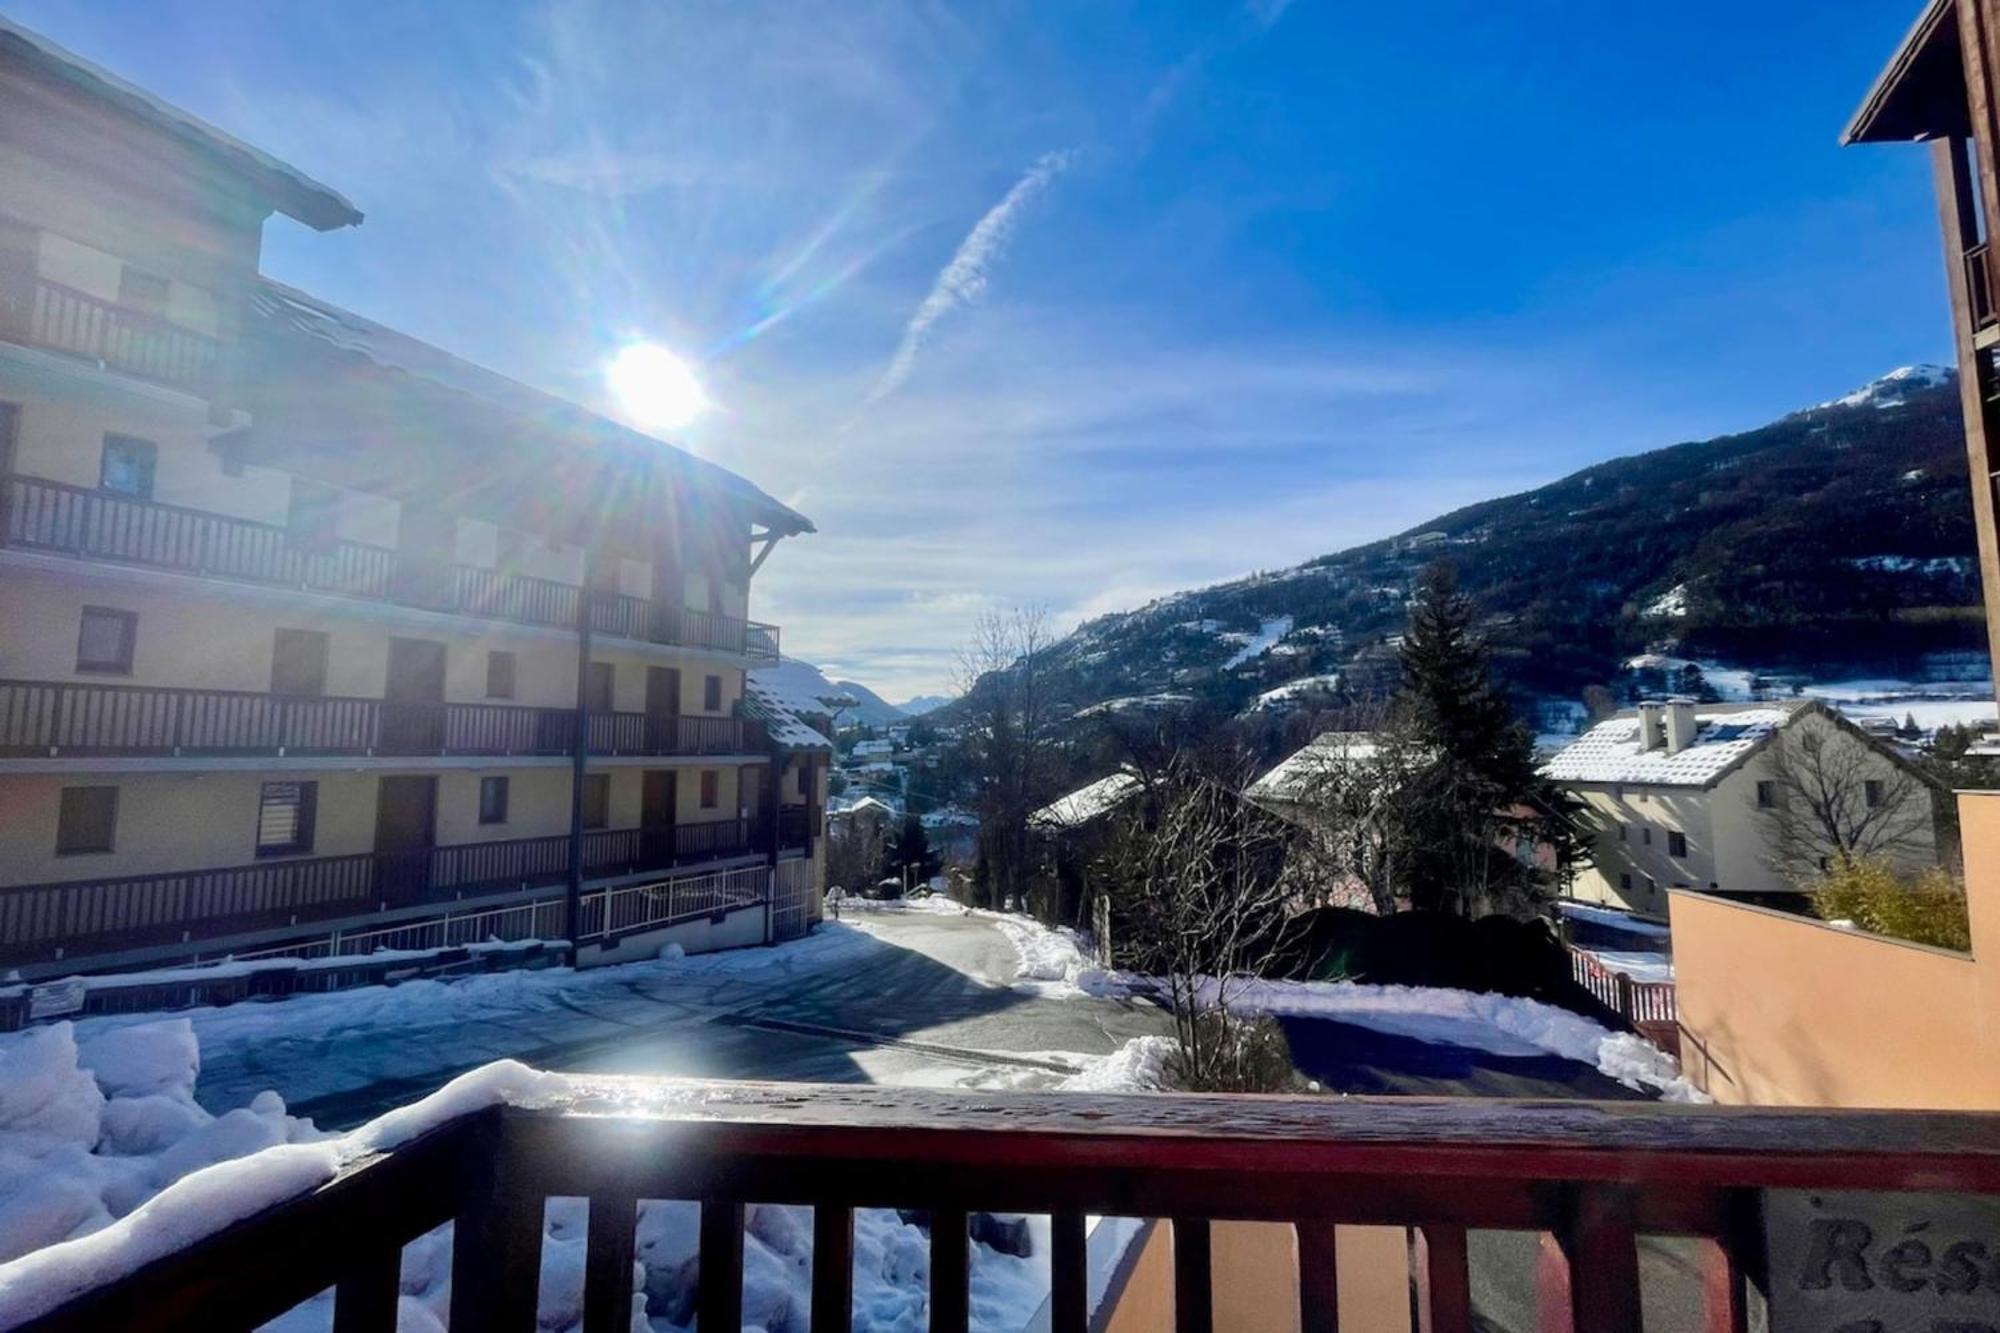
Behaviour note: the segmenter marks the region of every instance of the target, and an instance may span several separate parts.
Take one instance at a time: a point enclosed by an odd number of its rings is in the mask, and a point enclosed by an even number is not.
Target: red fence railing
[[[185,1330],[258,1327],[331,1287],[336,1329],[383,1333],[396,1327],[403,1246],[452,1221],[449,1321],[453,1333],[531,1333],[536,1326],[547,1200],[559,1196],[589,1203],[580,1299],[583,1333],[630,1330],[635,1302],[638,1214],[655,1199],[699,1205],[692,1315],[709,1332],[743,1327],[746,1206],[766,1201],[811,1207],[811,1333],[847,1333],[854,1309],[854,1209],[896,1209],[925,1222],[930,1333],[966,1333],[971,1323],[971,1215],[984,1210],[1049,1216],[1047,1327],[1054,1333],[1092,1328],[1088,1215],[1161,1219],[1171,1235],[1171,1326],[1179,1333],[1210,1333],[1239,1248],[1215,1245],[1212,1227],[1239,1220],[1288,1225],[1296,1281],[1274,1281],[1262,1263],[1257,1312],[1311,1333],[1361,1326],[1337,1262],[1346,1226],[1402,1230],[1395,1287],[1412,1293],[1426,1333],[1470,1333],[1487,1292],[1521,1292],[1532,1327],[1588,1333],[1635,1333],[1642,1327],[1640,1236],[1688,1238],[1675,1289],[1677,1325],[1724,1333],[1747,1326],[1751,1274],[1772,1294],[1772,1328],[1888,1326],[1815,1312],[1908,1309],[1911,1327],[1933,1325],[1936,1297],[1909,1272],[1945,1273],[1927,1246],[1889,1251],[1880,1238],[1922,1233],[1925,1215],[1947,1205],[1987,1207],[2000,1188],[2000,1119],[1990,1115],[1458,1099],[973,1092],[870,1086],[577,1076],[538,1091],[534,1107],[491,1106],[455,1117],[389,1152],[366,1156],[327,1182],[165,1254],[25,1325],[39,1333],[126,1328]],[[1872,1219],[1834,1251],[1844,1277],[1875,1263],[1898,1287],[1852,1281],[1828,1298],[1830,1261],[1767,1246],[1757,1219],[1795,1218],[1829,1198]],[[1486,1231],[1530,1232],[1540,1243],[1482,1262],[1478,1288],[1471,1281],[1468,1235]],[[1991,1310],[1982,1293],[1946,1310]],[[1983,1283],[1977,1258],[1960,1266]]]
[[[1573,978],[1600,1001],[1634,1024],[1675,1024],[1677,1020],[1676,988],[1673,982],[1642,981],[1607,966],[1587,951],[1571,946],[1569,950]]]

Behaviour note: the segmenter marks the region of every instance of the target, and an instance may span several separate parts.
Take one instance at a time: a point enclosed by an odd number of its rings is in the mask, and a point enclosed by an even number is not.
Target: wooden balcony
[[[448,845],[397,852],[267,859],[246,865],[0,887],[0,966],[15,966],[356,917],[402,908],[451,903],[512,891],[562,885],[568,874],[569,836],[560,835]],[[752,820],[728,819],[701,823],[590,831],[583,837],[586,875],[597,880],[686,869],[770,850]]]
[[[0,757],[58,757],[561,756],[573,752],[574,710],[485,703],[408,702],[354,697],[290,697],[263,693],[70,682],[0,680]],[[742,718],[613,712],[590,715],[587,751],[597,756],[692,757],[762,753],[767,743],[758,724]]]
[[[570,630],[577,626],[580,588],[572,584],[466,565],[416,566],[394,549],[351,541],[306,541],[285,527],[18,475],[7,476],[0,498],[0,544],[14,548],[220,579],[398,604],[426,610]],[[780,633],[776,626],[607,593],[593,602],[593,632],[626,639],[740,655],[755,661],[777,661]]]
[[[1781,1243],[1767,1248],[1759,1226],[1824,1197],[1867,1200],[1878,1223],[2000,1192],[2000,1116],[1730,1109],[1627,1103],[952,1092],[842,1085],[756,1084],[595,1076],[573,1078],[532,1105],[480,1108],[69,1302],[28,1327],[39,1330],[251,1328],[333,1286],[336,1329],[384,1333],[395,1326],[401,1247],[436,1226],[454,1222],[450,1329],[526,1333],[535,1328],[545,1201],[558,1195],[589,1200],[582,1327],[591,1333],[631,1327],[637,1202],[685,1199],[700,1204],[696,1324],[707,1331],[742,1327],[745,1204],[771,1202],[812,1207],[812,1333],[851,1328],[854,1208],[895,1208],[929,1216],[929,1329],[968,1330],[969,1214],[985,1210],[1051,1216],[1051,1333],[1083,1333],[1090,1323],[1085,1221],[1090,1214],[1166,1219],[1172,1242],[1172,1326],[1181,1333],[1209,1333],[1232,1273],[1210,1229],[1245,1220],[1290,1225],[1297,1281],[1253,1291],[1261,1326],[1323,1333],[1345,1325],[1334,1259],[1347,1226],[1407,1228],[1407,1278],[1428,1333],[1466,1333],[1475,1326],[1467,1240],[1474,1228],[1539,1233],[1532,1271],[1484,1275],[1530,1293],[1541,1330],[1623,1333],[1641,1328],[1639,1236],[1693,1237],[1695,1318],[1707,1333],[1746,1327],[1746,1277],[1773,1294],[1772,1329],[1890,1327],[1814,1314],[1837,1306],[1894,1310],[1910,1265],[1881,1258],[1897,1288],[1812,1290],[1811,1265]],[[1967,1316],[1993,1308],[1984,1294],[1958,1297]],[[1883,1191],[1931,1191],[1917,1206]]]
[[[13,290],[0,289],[0,339],[66,354],[135,377],[203,394],[213,386],[219,358],[219,344],[215,339],[152,314],[128,308],[44,278],[26,278]]]

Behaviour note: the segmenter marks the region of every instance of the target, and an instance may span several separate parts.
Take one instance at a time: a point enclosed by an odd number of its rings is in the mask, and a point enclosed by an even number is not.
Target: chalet
[[[1590,841],[1589,860],[1570,889],[1574,898],[1664,918],[1670,889],[1693,889],[1748,898],[1790,894],[1826,860],[1846,852],[1876,854],[1908,866],[1937,864],[1935,793],[1900,754],[1817,702],[1706,706],[1681,698],[1641,704],[1636,711],[1599,723],[1548,761],[1542,771],[1581,803]]]

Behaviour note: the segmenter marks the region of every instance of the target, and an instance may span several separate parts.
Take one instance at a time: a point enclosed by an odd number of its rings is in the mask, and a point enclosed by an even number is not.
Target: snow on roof
[[[207,153],[260,184],[280,211],[320,231],[361,223],[362,213],[342,195],[288,164],[240,140],[5,17],[0,17],[0,52],[11,55],[105,103]]]
[[[1111,811],[1138,791],[1142,785],[1138,777],[1128,772],[1117,772],[1081,787],[1037,810],[1030,817],[1031,824],[1054,829],[1066,829],[1080,827]]]
[[[815,531],[813,523],[735,473],[688,453],[671,443],[630,428],[555,395],[548,394],[287,285],[262,276],[252,290],[252,317],[387,370],[404,374],[538,424],[570,425],[619,444],[639,448],[647,458],[669,457],[688,472],[750,503],[757,519],[789,534]]]
[[[774,743],[782,750],[790,752],[807,751],[832,752],[832,741],[803,719],[801,712],[815,712],[824,710],[794,708],[792,700],[781,691],[772,689],[752,671],[745,678],[743,702],[745,711],[762,724]]]
[[[871,812],[894,816],[897,812],[893,805],[874,796],[864,796],[849,804],[835,808],[829,813],[845,816]]]
[[[1370,764],[1381,751],[1376,733],[1328,731],[1320,734],[1251,783],[1245,790],[1245,798],[1284,801],[1298,800],[1305,794],[1314,777],[1335,764]]]
[[[859,701],[851,694],[833,686],[817,669],[796,659],[785,657],[777,665],[754,668],[749,674],[760,687],[792,711],[808,715],[831,715],[843,709],[855,707]]]
[[[1549,760],[1542,772],[1553,781],[1563,782],[1705,787],[1713,784],[1768,740],[1798,712],[1800,705],[1698,710],[1695,740],[1682,750],[1670,755],[1665,749],[1641,750],[1639,738],[1640,720],[1635,716],[1617,717],[1598,724]]]

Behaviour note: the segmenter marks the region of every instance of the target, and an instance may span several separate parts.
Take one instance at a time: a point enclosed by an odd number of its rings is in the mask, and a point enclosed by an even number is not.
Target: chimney
[[[1663,704],[1655,699],[1640,702],[1638,707],[1640,748],[1642,752],[1648,752],[1661,748],[1663,743],[1662,720]]]
[[[1684,697],[1677,697],[1667,700],[1665,708],[1665,746],[1668,754],[1677,754],[1693,743],[1697,729],[1694,700]]]

